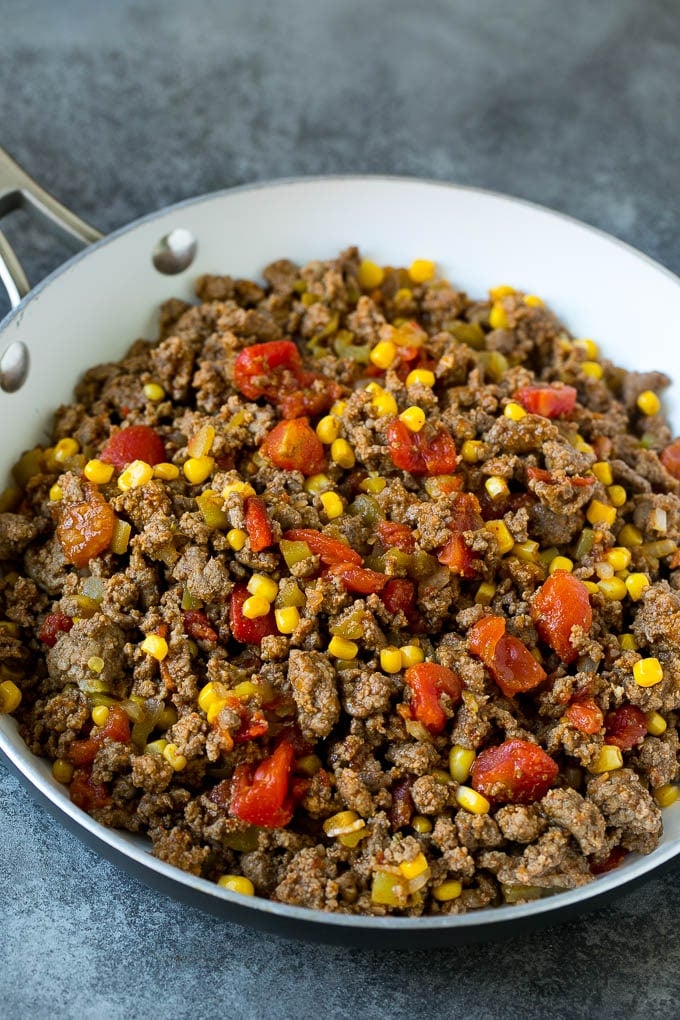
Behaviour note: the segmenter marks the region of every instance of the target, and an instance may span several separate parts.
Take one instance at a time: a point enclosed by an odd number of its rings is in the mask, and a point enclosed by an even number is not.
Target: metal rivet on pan
[[[180,273],[190,266],[194,259],[197,249],[197,241],[189,230],[182,228],[176,228],[159,240],[152,253],[152,260],[155,267],[159,272],[168,275],[174,275]]]
[[[26,380],[29,371],[30,359],[28,348],[22,341],[15,341],[8,346],[0,358],[0,387],[4,392],[11,393],[19,390]]]

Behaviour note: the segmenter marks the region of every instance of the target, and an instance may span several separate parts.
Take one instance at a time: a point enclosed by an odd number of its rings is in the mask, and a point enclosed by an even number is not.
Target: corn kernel
[[[460,785],[456,792],[456,800],[459,805],[469,812],[476,814],[485,814],[489,812],[490,808],[490,802],[483,796],[468,786]]]
[[[399,419],[411,432],[418,433],[422,429],[425,424],[426,418],[425,412],[419,407],[414,405],[409,407],[399,415]]]
[[[574,346],[579,348],[584,351],[588,359],[595,361],[599,356],[599,348],[596,342],[591,339],[585,338],[587,339],[578,339],[574,341]]]
[[[153,468],[146,462],[139,460],[135,460],[119,475],[117,484],[120,491],[126,491],[146,485],[153,477]]]
[[[381,369],[388,369],[393,363],[397,354],[397,347],[390,339],[383,341],[379,341],[371,351],[369,357],[371,362],[377,367]]]
[[[143,386],[143,392],[146,399],[152,402],[158,402],[164,399],[165,393],[163,386],[158,383],[150,382]]]
[[[432,280],[435,275],[436,267],[434,261],[425,259],[417,259],[413,261],[408,269],[408,274],[411,280],[415,283],[423,283]]]
[[[164,638],[155,634],[149,634],[141,644],[141,650],[159,661],[163,661],[168,653],[168,644]]]
[[[429,866],[428,862],[422,851],[412,860],[403,862],[399,865],[399,869],[403,876],[409,881],[421,875],[428,870]]]
[[[476,757],[475,751],[464,747],[460,745],[454,745],[449,752],[449,770],[452,778],[459,783],[464,783],[469,776],[472,765]]]
[[[91,459],[84,465],[83,472],[86,478],[92,483],[100,485],[107,484],[112,478],[114,471],[114,466],[97,459]]]
[[[615,571],[622,571],[627,569],[631,561],[632,555],[629,549],[621,546],[622,547],[613,547],[609,549],[605,555],[606,561],[612,566]]]
[[[489,297],[494,302],[500,301],[502,298],[514,295],[516,290],[512,286],[506,285],[499,285],[489,289]]]
[[[677,801],[680,796],[680,788],[676,785],[672,783],[667,783],[653,790],[653,795],[656,802],[660,808],[664,808],[668,807]]]
[[[153,466],[153,471],[154,477],[167,481],[172,481],[178,479],[180,471],[177,466],[168,462],[162,462]]]
[[[538,296],[533,294],[525,295],[523,300],[525,305],[529,307],[545,307],[545,303],[542,298]]]
[[[494,301],[489,312],[489,324],[493,330],[500,329],[508,329],[509,321],[503,305],[498,301]]]
[[[406,377],[406,386],[417,385],[421,385],[430,388],[434,386],[436,378],[434,372],[424,369],[414,369]]]
[[[243,681],[234,687],[232,693],[241,700],[246,700],[261,695],[263,691],[263,687],[250,681]]]
[[[331,445],[331,458],[334,463],[345,469],[351,469],[355,464],[355,454],[347,440],[338,437]]]
[[[265,616],[269,613],[272,604],[266,599],[261,596],[252,595],[244,601],[242,608],[242,612],[246,619],[256,619]]]
[[[633,601],[639,601],[642,597],[644,593],[650,586],[650,581],[645,573],[637,572],[629,574],[625,580],[625,584],[628,594]]]
[[[361,482],[359,487],[364,492],[372,494],[378,494],[383,491],[387,484],[386,479],[380,476],[373,475],[368,477]]]
[[[660,411],[661,403],[658,396],[652,390],[646,390],[639,394],[636,402],[637,406],[642,413],[647,416],[651,416],[655,415]]]
[[[604,744],[595,759],[588,767],[589,771],[594,774],[600,774],[605,772],[614,771],[622,767],[623,763],[623,758],[621,750],[618,746],[612,745]]]
[[[292,606],[275,610],[275,619],[277,628],[281,634],[292,634],[298,626],[300,621],[300,614],[297,607]]]
[[[589,455],[593,455],[594,451],[593,447],[585,441],[585,440],[579,433],[573,440],[573,447],[579,452]]]
[[[214,469],[215,463],[214,458],[207,455],[202,455],[198,457],[191,457],[183,464],[183,471],[186,478],[191,484],[196,485],[206,481]]]
[[[604,371],[601,364],[598,362],[590,360],[584,360],[581,365],[582,372],[591,378],[598,380],[603,377]]]
[[[320,501],[329,520],[331,520],[341,516],[344,511],[344,506],[341,498],[336,492],[325,492],[320,495]]]
[[[640,530],[634,524],[625,524],[618,533],[618,540],[620,544],[628,548],[633,548],[643,544],[643,536]]]
[[[256,573],[252,575],[247,584],[247,589],[251,595],[258,596],[270,603],[274,601],[278,592],[278,583],[266,575]]]
[[[491,602],[496,592],[496,585],[490,582],[481,582],[478,587],[475,596],[475,604],[479,605],[488,606]]]
[[[210,725],[212,725],[218,717],[223,708],[227,706],[228,702],[226,698],[217,698],[211,702],[206,712],[207,720]]]
[[[98,705],[93,708],[91,713],[92,721],[99,727],[103,727],[107,722],[109,715],[109,708],[105,705]]]
[[[170,764],[174,771],[181,771],[185,769],[187,764],[187,760],[185,756],[178,753],[177,745],[173,743],[168,743],[163,750],[162,754],[166,761]]]
[[[419,646],[411,644],[412,645],[405,645],[400,647],[403,668],[408,668],[424,661],[424,654],[422,650]]]
[[[603,485],[608,486],[613,483],[613,475],[611,465],[607,462],[601,461],[592,465],[592,471],[595,476]]]
[[[346,409],[347,404],[345,400],[338,400],[332,405],[330,413],[338,417],[342,417]]]
[[[334,440],[338,438],[340,427],[339,419],[332,415],[325,415],[319,422],[316,427],[316,434],[320,441],[325,445],[330,445]]]
[[[332,838],[345,835],[356,832],[365,827],[365,821],[353,810],[344,810],[326,819],[323,824],[323,829],[326,835]]]
[[[74,772],[74,766],[68,761],[64,759],[56,759],[52,766],[52,774],[55,780],[61,784],[68,785],[72,780]]]
[[[383,672],[391,674],[398,673],[402,668],[402,654],[399,648],[389,646],[380,650],[380,665]]]
[[[164,738],[160,738],[150,742],[145,745],[144,752],[147,753],[154,754],[162,756],[164,751],[168,744],[168,741]]]
[[[590,581],[583,581],[584,584],[590,595],[599,593],[599,589],[597,583]]]
[[[382,284],[384,277],[384,272],[382,268],[374,262],[365,258],[359,265],[358,276],[359,283],[362,289],[368,291],[374,290]]]
[[[359,648],[356,643],[347,639],[335,635],[331,639],[328,646],[328,651],[330,655],[336,658],[346,660],[352,660],[356,658]]]
[[[255,893],[254,885],[248,878],[238,875],[222,875],[217,881],[218,886],[229,890],[244,896],[253,896]]]
[[[53,502],[60,502],[63,498],[63,492],[62,488],[58,483],[54,483],[51,487],[49,491],[49,499]]]
[[[557,555],[550,561],[549,568],[549,573],[552,574],[559,569],[571,573],[574,565],[573,561],[568,557]]]
[[[517,402],[511,401],[505,407],[503,411],[504,416],[509,419],[514,421],[518,421],[524,418],[527,414],[525,408]]]
[[[318,473],[307,478],[304,484],[305,490],[311,495],[318,495],[333,485],[330,478],[325,473]]]
[[[632,633],[624,633],[619,638],[619,642],[620,646],[623,651],[636,650],[638,646],[635,638]]]
[[[224,684],[217,682],[211,681],[202,688],[198,695],[198,704],[202,711],[207,712],[213,702],[224,697],[227,689]]]
[[[486,522],[484,526],[486,531],[490,532],[495,536],[500,554],[504,555],[512,549],[515,543],[513,538],[506,524],[500,519],[495,519]]]
[[[255,490],[249,483],[241,481],[237,481],[227,484],[222,490],[222,497],[226,500],[231,494],[236,493],[241,496],[243,500],[249,497],[256,495]]]
[[[397,415],[398,407],[396,400],[392,394],[387,392],[383,392],[374,396],[371,405],[378,417],[384,417]]]
[[[432,831],[433,827],[431,820],[423,815],[414,815],[411,821],[412,828],[417,832],[422,835],[426,834]]]
[[[656,736],[662,735],[667,730],[667,722],[660,713],[653,711],[646,712],[647,726],[647,730],[649,734]]]
[[[624,487],[620,485],[612,485],[607,487],[607,492],[610,500],[614,507],[621,507],[627,502],[628,496]]]
[[[586,512],[586,516],[589,522],[594,525],[605,524],[612,526],[616,519],[616,508],[603,503],[597,499],[593,499],[590,503]]]
[[[228,531],[226,535],[227,542],[231,549],[235,551],[241,551],[245,546],[247,539],[247,534],[244,530],[237,528],[233,528]]]
[[[53,458],[58,464],[63,465],[79,452],[80,448],[79,444],[74,438],[65,438],[58,441],[53,450]]]
[[[539,558],[539,545],[537,541],[529,540],[521,543],[514,543],[512,552],[514,556],[525,562],[538,562]]]
[[[482,459],[484,447],[483,441],[475,440],[465,440],[461,447],[461,458],[467,463],[474,463],[478,462]]]
[[[5,680],[0,683],[0,713],[11,714],[19,707],[22,699],[22,693],[18,686],[11,680]]]
[[[432,894],[435,899],[440,902],[448,902],[453,900],[459,898],[463,890],[462,883],[458,880],[452,879],[433,887]]]
[[[485,488],[489,496],[493,499],[508,495],[509,493],[509,488],[505,479],[500,476],[492,475],[485,480]]]
[[[626,597],[627,591],[625,582],[616,577],[611,577],[600,580],[597,584],[598,588],[607,599],[611,601],[620,601]]]
[[[663,669],[657,657],[649,657],[638,660],[633,667],[633,674],[635,682],[640,686],[645,687],[654,686],[663,680]]]

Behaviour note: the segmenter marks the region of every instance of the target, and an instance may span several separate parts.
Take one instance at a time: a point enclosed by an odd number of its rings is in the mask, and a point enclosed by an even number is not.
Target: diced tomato
[[[344,588],[348,591],[363,594],[377,593],[384,588],[388,580],[388,575],[350,563],[343,563],[330,566],[328,573],[339,578]]]
[[[113,535],[116,518],[112,508],[95,489],[90,489],[87,500],[65,504],[61,510],[56,532],[66,560],[77,567],[84,567],[94,558],[109,548]]]
[[[263,397],[272,402],[277,403],[282,391],[288,392],[297,387],[297,377],[302,368],[301,358],[296,344],[289,340],[278,340],[249,346],[240,351],[234,363],[234,382],[237,389],[251,401]]]
[[[473,494],[459,493],[454,500],[451,528],[452,534],[450,539],[437,554],[439,562],[449,567],[452,572],[466,578],[473,578],[477,572],[473,565],[474,555],[463,536],[462,532],[479,530],[483,525],[484,521],[480,511],[480,505],[478,500]]]
[[[229,602],[229,621],[232,634],[235,639],[242,643],[259,645],[263,637],[278,633],[273,608],[267,614],[253,619],[249,619],[243,615],[243,605],[250,596],[247,587],[244,583],[237,583],[232,591]]]
[[[488,616],[481,619],[472,627],[468,635],[470,652],[480,657],[504,695],[508,697],[534,689],[546,679],[546,673],[521,640],[511,635],[506,634],[506,621],[500,617]]]
[[[576,402],[577,390],[573,387],[566,385],[534,385],[520,388],[515,392],[514,397],[528,412],[550,418],[554,418],[569,414],[573,411]]]
[[[395,467],[419,476],[430,476],[453,473],[458,461],[455,444],[449,432],[442,426],[436,426],[426,423],[419,432],[411,432],[398,417],[389,423],[386,430],[389,454]]]
[[[111,800],[109,789],[105,784],[93,782],[90,768],[77,768],[74,773],[69,786],[70,799],[79,808],[87,812],[108,806]]]
[[[359,553],[352,549],[343,541],[326,535],[316,529],[304,528],[296,528],[288,531],[283,535],[284,539],[292,541],[305,542],[313,554],[318,555],[323,563],[328,566],[339,564],[362,564],[362,558]]]
[[[416,621],[416,602],[415,585],[411,580],[397,578],[389,580],[383,589],[380,596],[387,610],[394,615],[402,611],[412,627]]]
[[[68,633],[71,629],[73,625],[73,619],[67,615],[61,612],[49,613],[45,618],[38,634],[39,639],[50,648],[54,647],[59,633]]]
[[[72,764],[80,767],[92,764],[101,746],[100,742],[92,738],[86,738],[73,741],[69,748],[69,759]]]
[[[547,470],[530,466],[527,469],[527,477],[531,480],[543,482],[549,484],[558,484],[562,481],[556,477]],[[594,484],[596,480],[594,476],[579,476],[575,475],[566,477],[566,481],[570,484],[576,487],[586,487]]]
[[[614,847],[604,859],[599,861],[590,860],[589,865],[590,872],[595,876],[606,873],[615,869],[621,864],[630,851],[619,845]]]
[[[284,470],[297,470],[307,476],[321,472],[325,463],[323,446],[306,417],[280,421],[265,438],[261,450],[276,466]]]
[[[141,460],[152,466],[166,461],[167,457],[164,443],[161,437],[151,426],[143,425],[132,425],[115,433],[106,441],[99,458],[120,470],[135,460]]]
[[[556,570],[537,591],[532,600],[530,611],[540,637],[554,650],[564,663],[570,664],[578,657],[579,651],[571,645],[570,636],[573,628],[578,626],[588,633],[592,624],[592,610],[588,591],[583,582],[567,571]]]
[[[639,708],[631,704],[625,704],[607,714],[604,721],[605,725],[606,743],[616,745],[622,750],[629,750],[641,743],[647,734],[647,720],[644,712]]]
[[[339,384],[314,372],[304,371],[299,374],[298,379],[299,389],[281,396],[279,407],[284,418],[291,419],[306,416],[313,417],[324,413],[329,410],[333,403],[341,397],[343,390]]]
[[[237,744],[246,742],[250,740],[256,739],[266,734],[269,728],[269,723],[261,710],[255,710],[254,712],[244,709],[239,729],[234,736],[234,742]]]
[[[591,734],[597,733],[602,727],[604,719],[602,711],[591,697],[576,698],[567,708],[562,718],[566,722],[582,733]]]
[[[511,803],[528,804],[542,798],[556,779],[559,771],[557,763],[539,746],[524,740],[516,738],[505,741],[496,747],[485,749],[476,757],[471,769],[471,784],[473,788],[494,803]]]
[[[248,497],[245,501],[245,518],[246,530],[250,541],[250,545],[253,552],[259,552],[271,546],[274,542],[274,537],[265,502],[259,497]]]
[[[680,438],[676,439],[664,449],[660,455],[660,459],[663,465],[672,476],[680,480]]]
[[[291,819],[293,814],[293,805],[290,791],[291,773],[295,759],[294,745],[284,738],[273,753],[262,761],[254,770],[251,764],[243,764],[236,767],[232,780],[229,813],[243,821],[260,827],[277,828],[285,826]]]
[[[218,634],[211,626],[205,614],[199,610],[188,610],[183,613],[183,618],[184,628],[188,636],[196,640],[205,640],[214,643],[218,640]]]
[[[421,723],[433,734],[441,733],[446,724],[447,716],[441,704],[440,698],[443,693],[447,694],[454,705],[460,700],[462,693],[462,680],[451,670],[436,663],[424,662],[410,667],[405,671],[404,680],[411,691],[411,707],[415,717]]]
[[[378,526],[378,534],[383,545],[389,548],[395,547],[406,553],[412,553],[415,549],[415,539],[412,530],[405,524],[382,520]]]
[[[69,759],[75,766],[83,766],[91,764],[106,739],[126,744],[130,742],[131,736],[130,721],[124,709],[118,705],[111,705],[106,722],[101,728],[95,728],[89,737],[73,741],[69,748]]]

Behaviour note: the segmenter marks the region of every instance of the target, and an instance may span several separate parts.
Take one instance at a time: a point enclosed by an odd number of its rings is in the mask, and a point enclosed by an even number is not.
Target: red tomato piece
[[[284,470],[298,470],[306,476],[310,476],[320,472],[326,463],[322,444],[309,424],[308,419],[304,417],[279,422],[265,438],[261,450],[276,466]]]
[[[300,388],[282,396],[279,401],[280,410],[284,418],[291,419],[306,416],[313,417],[324,413],[329,410],[333,403],[341,397],[343,391],[340,385],[314,372],[303,371],[298,374],[297,382]]]
[[[540,637],[550,646],[565,663],[569,664],[577,658],[580,652],[571,645],[570,636],[573,628],[579,625],[586,633],[590,630],[592,623],[592,611],[588,590],[582,582],[567,571],[556,570],[537,591],[531,603],[530,611]]]
[[[680,438],[676,439],[664,449],[660,455],[660,459],[663,465],[672,476],[680,480]]]
[[[264,759],[253,771],[253,765],[245,764],[237,766],[232,781],[229,813],[243,821],[260,827],[277,828],[285,826],[291,819],[293,814],[293,806],[290,791],[291,772],[295,759],[295,751],[293,745],[284,738],[270,756]]]
[[[631,704],[625,704],[607,714],[604,721],[605,725],[606,743],[616,745],[622,750],[630,750],[641,742],[647,734],[647,720],[644,712],[639,708]]]
[[[629,851],[619,845],[614,847],[607,856],[607,857],[600,861],[590,861],[589,867],[591,874],[596,875],[604,874],[617,868],[629,853]]]
[[[484,750],[476,758],[471,769],[471,784],[476,791],[495,803],[531,803],[543,797],[557,777],[559,770],[555,761],[539,746],[524,740],[515,738],[506,741],[495,747]]]
[[[218,634],[211,626],[205,614],[199,610],[188,610],[183,613],[183,617],[184,629],[188,636],[196,640],[205,640],[214,643],[218,640]]]
[[[233,739],[236,744],[259,738],[267,733],[269,728],[269,724],[263,713],[258,709],[251,713],[246,709],[243,713],[239,729]]]
[[[395,467],[419,476],[430,476],[453,473],[458,461],[455,443],[447,430],[442,426],[433,426],[428,423],[418,432],[411,432],[404,423],[397,418],[389,423],[386,430],[389,454]]]
[[[130,463],[136,460],[141,460],[152,466],[165,461],[167,457],[164,443],[161,437],[151,426],[143,425],[132,425],[115,433],[107,440],[100,454],[100,459],[120,470]]]
[[[272,402],[277,403],[282,391],[290,392],[291,388],[296,387],[298,374],[302,368],[300,354],[295,344],[289,340],[278,340],[249,346],[240,351],[234,363],[234,382],[237,389],[249,399],[254,400],[263,397]]]
[[[250,595],[245,584],[239,583],[234,586],[230,597],[229,606],[229,621],[232,634],[236,641],[248,644],[260,644],[263,637],[278,633],[273,609],[266,615],[253,619],[249,619],[243,615],[243,605]]]
[[[265,502],[259,497],[248,497],[245,501],[245,518],[246,530],[249,538],[252,551],[259,552],[271,546],[274,542],[274,537]]]
[[[582,733],[591,734],[597,733],[602,727],[604,720],[604,716],[600,708],[591,697],[576,698],[567,708],[562,718],[566,722]]]
[[[521,640],[511,635],[506,634],[506,622],[502,617],[483,617],[471,629],[468,636],[470,651],[481,659],[504,695],[508,697],[534,689],[546,679],[546,673]]]
[[[348,591],[364,594],[379,593],[386,585],[388,578],[385,574],[350,563],[340,563],[330,567],[328,573],[339,578],[344,588]]]
[[[304,528],[298,528],[287,531],[283,536],[285,540],[304,542],[308,545],[312,553],[319,556],[322,562],[329,567],[338,564],[362,564],[362,558],[359,553],[352,549],[343,541],[326,535],[316,529]]]
[[[109,709],[108,717],[103,727],[99,730],[95,739],[102,743],[107,739],[123,743],[129,743],[131,738],[130,720],[124,709],[119,705],[111,705]]]
[[[380,596],[387,610],[394,615],[402,611],[411,627],[416,621],[416,602],[415,585],[411,580],[398,578],[389,580],[383,589]]]
[[[547,470],[530,466],[526,469],[529,480],[540,481],[549,484],[558,484],[561,480],[557,478]],[[568,476],[565,480],[575,487],[584,487],[589,486],[595,483],[595,476],[575,476]]]
[[[38,634],[39,639],[50,648],[54,647],[59,633],[68,633],[71,629],[73,625],[73,619],[67,615],[61,612],[49,613],[45,618]]]
[[[576,402],[577,392],[575,388],[567,385],[534,385],[520,388],[515,392],[514,397],[529,413],[537,414],[549,418],[555,418],[572,412]]]
[[[69,759],[71,763],[79,767],[92,764],[101,745],[99,741],[93,738],[86,738],[73,741],[69,748]]]
[[[378,528],[378,534],[383,545],[389,548],[395,547],[406,553],[412,553],[415,549],[415,539],[412,531],[407,525],[400,523],[388,521],[380,521]]]
[[[88,500],[65,504],[61,511],[56,532],[66,559],[76,567],[84,567],[94,558],[109,548],[113,534],[116,518],[112,508],[96,490],[90,490]]]
[[[69,786],[70,799],[76,806],[87,812],[108,806],[111,799],[108,787],[102,783],[97,783],[92,780],[91,768],[77,768],[74,773]]]
[[[462,534],[453,534],[446,544],[437,555],[438,561],[449,568],[451,572],[465,578],[472,578],[476,576],[477,572],[473,564],[474,554],[467,544]]]
[[[440,700],[442,694],[447,694],[454,705],[460,700],[462,693],[462,681],[453,671],[436,663],[424,662],[410,667],[405,671],[404,680],[411,691],[411,707],[416,719],[420,722],[433,734],[441,733],[446,725],[447,717]]]

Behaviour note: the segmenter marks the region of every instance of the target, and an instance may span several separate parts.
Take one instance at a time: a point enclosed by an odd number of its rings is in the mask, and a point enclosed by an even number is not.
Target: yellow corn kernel
[[[409,881],[421,875],[428,870],[429,866],[428,862],[421,850],[413,860],[400,863],[399,869],[403,876]]]
[[[668,783],[654,789],[653,794],[655,801],[660,808],[664,808],[668,807],[677,801],[680,796],[680,788],[676,785],[672,783]]]
[[[63,492],[62,488],[58,483],[54,483],[51,487],[49,491],[49,499],[53,502],[60,502],[63,498]]]
[[[647,416],[652,416],[658,413],[661,408],[661,403],[658,396],[652,390],[646,390],[639,394],[636,402],[637,406],[642,413]]]
[[[509,530],[503,520],[496,519],[485,522],[484,528],[495,536],[500,554],[504,555],[512,549],[515,543],[513,538]]]
[[[611,466],[608,462],[600,461],[592,465],[592,471],[595,476],[603,485],[608,486],[613,483],[613,475]]]
[[[496,592],[496,585],[491,582],[481,582],[478,587],[475,596],[475,603],[479,605],[488,606],[491,602]]]
[[[397,354],[397,346],[390,340],[379,341],[371,351],[369,357],[371,362],[377,367],[381,369],[388,369],[393,363]]]
[[[114,471],[114,466],[97,459],[91,459],[84,465],[83,472],[86,478],[92,483],[100,485],[107,484],[112,478]]]
[[[399,648],[401,655],[403,668],[408,668],[424,661],[424,654],[421,648],[416,645],[411,644],[402,646]]]
[[[65,438],[58,441],[53,450],[53,458],[58,464],[63,465],[80,451],[79,443],[74,438]]]
[[[0,683],[0,713],[9,714],[13,713],[20,705],[22,698],[22,693],[18,686],[11,680],[5,680]]]
[[[600,580],[597,584],[597,587],[608,600],[613,601],[620,601],[627,596],[627,588],[625,582],[617,577],[611,577]]]
[[[260,597],[270,603],[274,601],[278,592],[278,583],[268,576],[263,574],[256,573],[252,575],[247,584],[247,589],[251,595]]]
[[[198,457],[191,457],[183,464],[183,471],[186,478],[191,484],[196,485],[206,481],[214,469],[215,463],[214,458],[207,455],[203,455]]]
[[[533,294],[525,295],[523,300],[524,304],[530,307],[545,307],[545,303],[543,299],[538,296]]]
[[[262,695],[263,687],[256,684],[251,681],[244,681],[234,686],[232,693],[241,700],[247,700],[250,698]]]
[[[509,493],[509,488],[506,480],[500,476],[492,475],[486,479],[484,485],[489,496],[493,499],[508,495]]]
[[[621,545],[627,548],[633,548],[643,544],[643,536],[640,530],[634,524],[625,524],[618,533],[618,540]]]
[[[338,659],[349,660],[355,659],[358,653],[359,647],[355,642],[335,635],[331,639],[328,646],[328,651],[330,655]]]
[[[396,400],[392,394],[387,392],[383,392],[374,396],[372,400],[371,405],[378,417],[384,417],[397,415],[398,407]]]
[[[52,766],[52,774],[55,780],[62,784],[67,785],[72,781],[74,770],[74,765],[65,759],[56,759]]]
[[[597,583],[590,581],[583,581],[584,584],[590,595],[599,593],[599,589]]]
[[[165,393],[163,386],[158,383],[150,382],[143,386],[143,392],[146,399],[152,402],[158,402],[164,399]]]
[[[590,503],[586,512],[586,516],[589,522],[594,525],[606,524],[612,526],[616,519],[616,508],[604,503],[594,498]]]
[[[375,904],[397,907],[405,907],[408,901],[408,886],[404,878],[389,872],[376,871],[373,876],[371,888],[371,901]]]
[[[624,582],[628,593],[630,597],[633,601],[639,601],[642,597],[644,593],[650,586],[650,581],[647,575],[641,572],[629,573]]]
[[[355,455],[353,450],[349,443],[344,438],[337,438],[331,445],[331,458],[334,463],[345,469],[351,469],[355,464]]]
[[[105,705],[97,705],[92,709],[91,716],[95,725],[102,727],[106,724],[109,716],[109,708]]]
[[[475,751],[464,747],[460,745],[454,745],[449,752],[449,770],[452,778],[459,783],[464,783],[469,776],[472,765],[476,757]]]
[[[574,448],[579,452],[591,455],[594,453],[593,447],[585,441],[585,440],[579,433],[573,441]]]
[[[164,751],[168,744],[168,741],[164,738],[160,738],[146,744],[144,748],[145,753],[160,755],[162,756]]]
[[[399,648],[389,646],[380,650],[380,665],[383,672],[391,674],[398,673],[402,668],[402,654]]]
[[[598,380],[603,377],[604,371],[601,364],[598,362],[590,360],[582,361],[581,368],[583,373],[592,378]]]
[[[344,505],[340,496],[334,492],[325,492],[320,495],[320,501],[328,518],[333,519],[341,516],[344,511]]]
[[[435,899],[440,902],[447,902],[459,898],[463,890],[462,884],[459,880],[451,879],[433,888],[432,894]]]
[[[146,462],[139,460],[135,460],[119,475],[117,484],[120,491],[126,491],[146,485],[153,477],[153,468]]]
[[[461,447],[461,458],[467,463],[475,463],[480,461],[483,455],[484,445],[482,441],[476,440],[465,440]]]
[[[255,490],[249,483],[241,481],[228,483],[222,490],[222,497],[226,500],[232,493],[236,493],[241,496],[243,500],[249,497],[256,495]]]
[[[624,633],[619,638],[619,642],[620,646],[623,651],[632,650],[636,650],[638,646],[635,638],[632,633]]]
[[[215,701],[224,697],[227,689],[224,684],[215,681],[211,681],[202,688],[198,695],[198,704],[202,711],[207,712],[211,704]]]
[[[566,571],[571,573],[574,565],[572,560],[569,558],[564,556],[558,555],[551,560],[549,566],[549,573],[551,574],[558,570]]]
[[[618,508],[624,505],[627,501],[628,497],[626,489],[620,485],[612,485],[607,487],[607,492],[613,506]]]
[[[153,466],[153,475],[161,480],[172,481],[178,478],[180,472],[177,466],[168,462],[162,462]]]
[[[320,441],[325,445],[330,445],[334,440],[338,438],[340,427],[339,420],[333,415],[325,415],[318,423],[316,427],[316,434]]]
[[[605,559],[613,568],[616,572],[626,570],[629,566],[631,561],[632,555],[629,549],[622,546],[610,548],[605,555]]]
[[[241,551],[245,546],[247,539],[247,534],[244,530],[237,528],[233,528],[228,531],[226,535],[227,542],[231,549],[235,551]]]
[[[648,657],[638,660],[633,667],[633,674],[635,682],[640,686],[645,687],[654,686],[663,680],[663,669],[657,657]]]
[[[384,277],[384,270],[374,262],[365,258],[359,265],[358,276],[359,283],[362,289],[368,291],[374,290],[382,284]]]
[[[579,348],[584,351],[588,359],[595,361],[599,356],[599,348],[596,342],[591,339],[588,338],[584,339],[578,339],[574,341],[574,346]]]
[[[525,562],[538,562],[539,558],[539,546],[538,542],[531,540],[521,543],[514,543],[512,553],[519,559]]]
[[[294,606],[284,608],[275,610],[275,619],[277,628],[281,634],[292,634],[298,626],[300,621],[300,614],[298,608]]]
[[[489,324],[493,330],[498,329],[508,329],[509,321],[503,305],[498,301],[494,301],[489,312]]]
[[[426,418],[425,412],[419,407],[414,405],[409,407],[399,415],[399,418],[406,427],[412,432],[416,433],[420,431],[425,424]]]
[[[524,418],[527,414],[525,408],[517,402],[511,401],[505,407],[503,411],[504,416],[509,419],[514,421],[518,421]]]
[[[621,750],[618,746],[612,745],[604,744],[595,759],[588,767],[589,771],[594,774],[600,774],[605,772],[614,771],[622,767],[623,763],[623,758]]]
[[[417,832],[422,835],[426,834],[432,831],[433,825],[430,819],[423,815],[414,815],[411,821],[412,828]]]
[[[436,378],[434,372],[424,369],[413,369],[406,377],[406,386],[417,385],[422,385],[430,388],[434,386]]]
[[[423,283],[431,280],[435,277],[436,267],[434,261],[425,259],[417,259],[413,261],[408,269],[408,274],[411,280],[415,283]]]
[[[188,440],[187,449],[190,458],[199,459],[209,454],[212,448],[215,436],[215,430],[213,426],[209,425],[204,425]]]
[[[326,819],[323,824],[323,828],[326,835],[330,838],[340,838],[344,843],[344,837],[353,836],[365,829],[365,821],[354,810],[344,810]],[[357,839],[343,845],[356,845]],[[362,832],[359,839],[368,833]]]
[[[168,653],[168,645],[166,640],[161,636],[154,634],[149,634],[141,644],[141,650],[150,655],[159,661],[163,661]]]
[[[462,785],[456,790],[456,800],[459,805],[469,812],[476,814],[485,814],[489,812],[490,808],[490,803],[485,797],[474,790],[470,787]]]
[[[214,723],[222,710],[228,703],[227,698],[217,698],[211,702],[206,712],[207,720],[210,725]]]
[[[515,295],[515,290],[512,286],[506,285],[499,285],[489,289],[489,297],[494,302],[500,301],[504,297]]]
[[[333,485],[330,478],[325,473],[318,473],[307,478],[304,484],[305,490],[311,495],[318,495]]]
[[[179,753],[176,743],[167,743],[162,752],[162,754],[166,761],[170,764],[174,771],[181,771],[185,769],[187,764],[187,760],[185,756]]]
[[[347,404],[345,400],[338,400],[332,405],[330,413],[338,417],[342,417],[346,409]]]
[[[230,891],[245,896],[254,896],[255,890],[253,883],[248,878],[238,875],[221,875],[217,881],[217,885]]]
[[[378,494],[383,491],[387,484],[385,477],[375,475],[368,477],[361,482],[359,487],[364,492],[372,494]]]
[[[117,518],[114,524],[114,528],[110,546],[111,551],[117,555],[124,555],[127,551],[132,530],[130,523]]]
[[[269,613],[271,607],[271,603],[261,596],[252,595],[244,601],[242,608],[243,615],[248,619],[256,619],[265,616]]]
[[[667,728],[667,722],[660,713],[653,711],[646,712],[647,730],[650,735],[659,736],[663,734]]]

